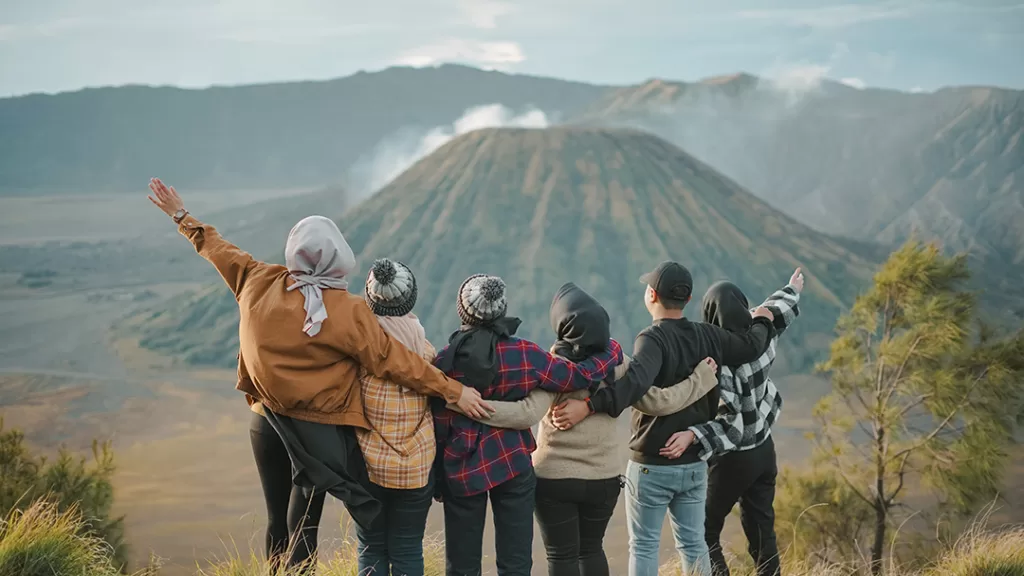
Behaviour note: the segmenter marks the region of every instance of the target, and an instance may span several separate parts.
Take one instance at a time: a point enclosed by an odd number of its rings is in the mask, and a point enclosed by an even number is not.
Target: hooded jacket
[[[757,359],[741,366],[721,366],[719,393],[721,398],[716,418],[709,422],[690,427],[701,447],[699,457],[705,460],[728,452],[750,450],[762,444],[770,435],[772,426],[778,419],[782,406],[782,398],[768,374],[775,358],[778,338],[798,316],[800,293],[794,286],[788,285],[774,292],[762,305],[773,312],[776,335],[770,342],[767,350]],[[705,295],[702,305],[704,320],[729,330],[743,330],[746,325],[747,300],[738,287],[730,283],[721,282],[712,286]]]

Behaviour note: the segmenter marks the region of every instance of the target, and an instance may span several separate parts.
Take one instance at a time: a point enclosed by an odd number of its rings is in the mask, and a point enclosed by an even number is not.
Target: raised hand
[[[479,420],[485,419],[495,412],[494,408],[487,403],[476,389],[468,386],[463,386],[463,391],[457,403],[460,410],[466,415],[474,419]]]
[[[152,178],[149,185],[152,194],[147,197],[154,205],[161,209],[164,213],[173,218],[175,214],[184,209],[184,205],[182,200],[173,187],[168,187],[157,178]]]
[[[804,287],[804,276],[802,272],[802,269],[798,267],[793,274],[789,282],[790,285],[793,286],[797,293],[801,293]]]

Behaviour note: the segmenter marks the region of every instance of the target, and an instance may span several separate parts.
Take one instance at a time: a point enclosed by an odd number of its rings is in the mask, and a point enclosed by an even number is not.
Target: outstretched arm
[[[666,416],[678,412],[691,405],[704,396],[718,384],[718,380],[716,376],[717,365],[712,358],[707,358],[698,364],[693,373],[685,380],[664,388],[652,386],[648,391],[638,402],[633,405],[634,409],[651,416]]]
[[[620,346],[614,339],[610,339],[607,349],[600,354],[596,354],[581,362],[574,363],[551,354],[535,344],[525,341],[521,341],[525,347],[525,357],[541,389],[559,393],[563,393],[586,388],[592,383],[604,380],[622,360],[623,354]]]
[[[151,179],[149,186],[152,193],[149,197],[150,201],[178,223],[179,232],[191,241],[196,251],[213,265],[232,291],[237,299],[247,278],[256,268],[266,265],[256,260],[252,256],[226,240],[212,226],[204,224],[186,211],[182,200],[173,187],[168,187],[158,179]]]
[[[326,340],[346,355],[356,359],[363,367],[373,375],[421,393],[444,398],[447,402],[458,403],[464,412],[475,417],[484,417],[490,410],[490,406],[484,402],[477,391],[449,378],[429,362],[392,337],[383,329],[371,309],[360,299],[351,306],[344,321],[324,324],[328,335]]]
[[[724,366],[738,366],[755,360],[761,356],[774,336],[773,315],[763,307],[756,310],[750,330],[743,334],[731,332],[713,324],[706,324],[712,335],[719,341],[721,353],[720,364]]]
[[[488,400],[490,406],[494,409],[494,413],[484,418],[476,420],[493,427],[520,430],[530,429],[541,421],[557,398],[559,394],[541,389],[535,389],[527,395],[524,399],[516,401],[502,401]],[[448,404],[448,408],[457,412],[463,413],[456,405]]]
[[[591,395],[590,404],[593,412],[603,412],[615,417],[619,416],[626,408],[639,401],[650,389],[661,367],[663,351],[656,339],[642,332],[637,338],[634,345],[634,354],[624,375],[612,385],[599,389]]]

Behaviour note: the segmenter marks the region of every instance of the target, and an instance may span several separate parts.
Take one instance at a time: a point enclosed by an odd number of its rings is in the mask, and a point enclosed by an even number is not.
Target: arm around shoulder
[[[721,356],[720,363],[724,366],[736,366],[752,362],[761,356],[767,348],[775,333],[772,322],[764,317],[755,317],[749,330],[742,334],[730,332],[717,326],[708,324],[720,342]]]
[[[325,326],[331,325],[330,334],[336,346],[341,352],[354,358],[369,372],[373,375],[421,393],[441,397],[453,403],[459,400],[462,393],[462,385],[446,376],[429,362],[393,338],[382,328],[370,309],[360,298],[352,296],[345,300],[348,309],[337,314],[329,313],[331,318],[345,319],[332,324],[329,319]]]
[[[536,388],[523,399],[518,401],[488,401],[495,411],[490,417],[476,420],[493,427],[520,430],[530,429],[543,419],[558,396],[556,393]],[[447,407],[454,411],[465,414],[453,403],[449,403]]]
[[[652,386],[661,367],[663,354],[661,347],[656,339],[642,332],[637,338],[634,345],[634,354],[626,369],[626,373],[613,384],[595,391],[591,397],[591,405],[594,412],[604,412],[616,418],[628,407],[640,400]]]
[[[697,366],[692,374],[686,379],[669,387],[661,388],[652,386],[644,396],[638,402],[633,405],[634,409],[651,416],[666,416],[680,411],[691,405],[704,396],[716,386],[718,382],[715,369],[703,360]]]

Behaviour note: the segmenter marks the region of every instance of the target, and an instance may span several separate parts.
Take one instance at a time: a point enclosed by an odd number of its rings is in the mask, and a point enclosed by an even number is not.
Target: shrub
[[[123,541],[123,518],[110,518],[113,499],[112,479],[115,468],[110,444],[94,442],[92,462],[76,456],[62,449],[55,460],[48,462],[46,458],[33,455],[25,445],[23,434],[16,430],[4,430],[0,419],[0,519],[20,510],[26,511],[43,499],[62,513],[74,509],[80,520],[76,525],[84,535],[104,540],[117,566],[125,565],[127,551]]]
[[[91,535],[83,527],[81,515],[75,507],[61,511],[56,504],[40,501],[25,509],[11,511],[0,524],[0,574],[23,576],[114,576],[120,573],[114,561],[111,548],[101,539]]]

